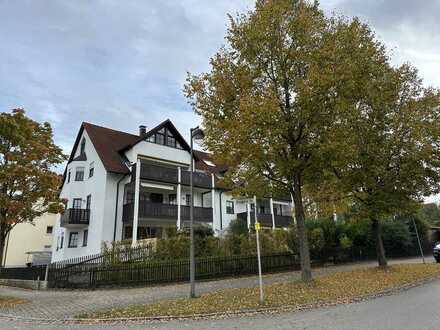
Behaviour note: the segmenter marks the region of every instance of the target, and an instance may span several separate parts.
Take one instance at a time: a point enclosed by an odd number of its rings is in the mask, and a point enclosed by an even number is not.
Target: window
[[[234,214],[234,202],[232,201],[226,201],[226,213],[229,214]]]
[[[76,170],[75,177],[75,181],[83,181],[84,179],[84,167],[77,167]]]
[[[265,207],[264,206],[260,206],[259,214],[260,213],[261,214],[265,214]]]
[[[88,240],[88,230],[84,230],[83,235],[83,247],[87,246]]]
[[[80,198],[76,198],[74,199],[73,200],[73,208],[76,209],[81,209],[82,199]]]
[[[164,145],[174,148],[179,149],[183,149],[182,145],[178,142],[175,136],[166,128],[162,128],[154,134],[153,134],[147,138],[147,141],[153,143]]]
[[[91,164],[90,162],[89,169],[89,178],[93,177],[94,173],[94,162],[92,162]]]
[[[165,136],[164,134],[156,133],[156,137],[155,142],[157,144],[161,144],[161,145],[165,144]]]
[[[44,245],[44,249],[50,249],[51,247],[51,245]]]
[[[132,237],[132,230],[133,230],[131,226],[126,226],[124,232],[124,239],[131,239]]]
[[[57,236],[57,240],[56,251],[60,250],[59,249],[59,246],[60,238],[61,237]]]
[[[68,247],[71,248],[76,248],[78,244],[78,232],[71,232],[69,236],[69,240]]]
[[[163,194],[155,193],[151,193],[150,196],[150,201],[153,203],[161,203],[162,205],[163,201]]]
[[[166,144],[171,147],[176,148],[176,140],[174,136],[167,130],[167,142]]]
[[[190,206],[191,204],[191,196],[190,194],[186,194],[186,200],[185,198],[186,206]]]
[[[60,249],[63,249],[64,239],[64,233],[61,234]]]
[[[52,234],[53,232],[53,226],[47,226],[46,230],[46,234]]]
[[[84,137],[81,142],[80,153],[82,156],[85,152],[85,146],[86,142]]]
[[[67,183],[70,183],[71,177],[71,171],[70,168],[68,172]]]
[[[129,204],[134,202],[134,198],[135,194],[136,193],[128,191],[126,194],[126,197],[125,204]]]
[[[89,195],[88,195],[86,199],[86,209],[89,210],[91,209],[91,197],[93,196]]]
[[[169,204],[173,205],[177,205],[177,195],[175,194],[169,194],[168,199],[169,197]]]

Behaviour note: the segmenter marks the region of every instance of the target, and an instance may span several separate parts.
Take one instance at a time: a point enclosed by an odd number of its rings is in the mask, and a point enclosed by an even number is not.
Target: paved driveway
[[[90,290],[62,290],[36,291],[7,287],[0,287],[0,295],[17,297],[30,300],[30,303],[19,305],[13,308],[0,308],[0,316],[11,315],[28,318],[59,319],[71,318],[80,313],[126,306],[132,304],[148,303],[159,300],[168,298],[187,297],[189,289],[187,284],[173,285],[137,288]],[[256,276],[215,281],[197,283],[197,293],[210,292],[227,288],[250,287],[258,284]],[[338,270],[350,270],[356,268],[376,266],[376,262],[366,262],[319,268],[314,270],[315,275]],[[271,274],[264,276],[264,283],[284,282],[290,280],[300,278],[300,272],[289,272],[277,274]],[[418,258],[389,261],[392,263],[406,263],[421,262]]]
[[[180,329],[204,329],[213,330],[236,329],[243,330],[250,329],[254,330],[283,329],[312,329],[345,330],[351,329],[362,330],[370,329],[387,330],[395,329],[404,330],[432,330],[440,328],[440,281],[436,280],[428,284],[405,291],[395,295],[382,297],[358,303],[315,309],[307,311],[270,315],[262,314],[251,317],[239,317],[216,320],[196,320],[161,322],[155,322],[127,324],[69,325],[42,323],[38,324],[24,321],[9,321],[0,319],[0,329],[46,329],[50,330],[59,329]]]

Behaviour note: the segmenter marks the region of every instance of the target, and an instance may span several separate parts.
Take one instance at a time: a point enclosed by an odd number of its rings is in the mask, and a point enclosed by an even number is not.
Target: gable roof
[[[106,170],[110,172],[124,174],[129,173],[129,170],[125,164],[124,159],[118,151],[124,147],[139,139],[138,135],[131,134],[111,129],[85,122],[83,122],[79,131],[68,162],[69,163],[79,159],[74,159],[73,157],[78,146],[84,130],[86,131]]]
[[[93,145],[105,168],[109,172],[121,174],[128,174],[130,171],[126,164],[126,160],[124,156],[124,151],[128,150],[138,143],[146,139],[160,130],[165,127],[170,131],[181,145],[184,150],[190,152],[190,147],[186,141],[169,119],[168,119],[147,132],[145,136],[141,136],[120,131],[92,124],[87,122],[83,122],[76,138],[68,163],[73,161],[86,160],[85,154],[74,158],[75,152],[80,142],[84,130],[86,131]],[[210,154],[205,152],[194,150],[194,155],[196,168],[212,173],[223,173],[227,168],[219,165],[211,166],[207,163],[212,163]]]
[[[190,147],[186,141],[177,129],[172,123],[169,119],[167,119],[158,125],[147,132],[146,132],[145,136],[137,136],[137,140],[135,141],[131,144],[127,145],[118,151],[124,151],[129,149],[140,142],[148,138],[163,128],[167,128],[168,130],[172,132],[173,135],[180,144],[184,150],[190,152]]]

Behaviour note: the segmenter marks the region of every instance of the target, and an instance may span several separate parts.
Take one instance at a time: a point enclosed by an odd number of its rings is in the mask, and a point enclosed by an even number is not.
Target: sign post
[[[259,236],[259,232],[261,228],[260,224],[257,220],[255,223],[256,236],[257,250],[258,267],[259,275],[260,299],[259,300],[260,304],[263,304],[264,302],[263,286],[262,277],[261,258],[260,247]]]
[[[418,245],[420,250],[420,253],[422,257],[423,263],[425,263],[425,260],[423,250],[420,239],[417,227],[413,216],[412,219],[412,220],[416,235],[418,241]]]

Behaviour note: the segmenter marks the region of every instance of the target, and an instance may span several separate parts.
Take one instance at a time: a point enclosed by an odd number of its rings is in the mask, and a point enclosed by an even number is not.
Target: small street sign
[[[256,222],[255,225],[255,230],[258,231],[261,229],[261,226],[259,222]]]

